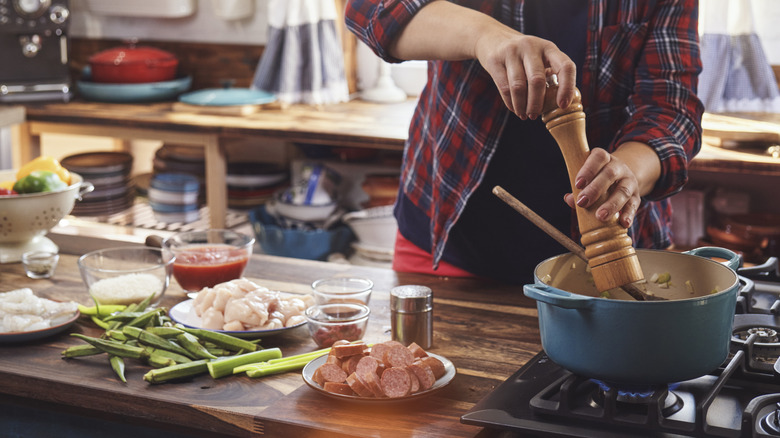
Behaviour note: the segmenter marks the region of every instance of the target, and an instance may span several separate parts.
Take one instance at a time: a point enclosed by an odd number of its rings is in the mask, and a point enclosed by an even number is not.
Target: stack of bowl
[[[227,182],[228,206],[237,209],[252,208],[262,205],[271,199],[274,193],[289,183],[289,172],[283,167],[277,164],[258,162],[228,162],[226,181]]]
[[[730,249],[743,255],[745,261],[753,263],[762,263],[769,257],[780,257],[780,215],[769,213],[745,213],[719,217],[715,223],[707,227],[707,235],[714,245]]]
[[[149,204],[157,220],[166,223],[186,223],[193,222],[199,219],[198,203],[200,186],[198,179],[192,175],[171,173],[159,173],[152,177],[148,193]]]
[[[72,214],[78,216],[104,216],[114,214],[127,209],[133,205],[135,197],[134,184],[130,176],[133,163],[133,156],[124,152],[92,152],[67,156],[61,160],[61,165],[70,171],[80,174],[86,182],[91,183],[94,187],[94,191],[84,195],[82,201],[73,208]]]

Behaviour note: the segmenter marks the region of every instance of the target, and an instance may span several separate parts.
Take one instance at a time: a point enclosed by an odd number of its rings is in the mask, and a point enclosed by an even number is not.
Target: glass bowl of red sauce
[[[218,284],[236,279],[241,278],[253,251],[254,237],[236,231],[224,229],[211,229],[207,230],[182,232],[170,236],[163,240],[162,247],[167,261],[173,258],[173,276],[183,289],[190,292],[196,292],[206,287],[213,287]]]

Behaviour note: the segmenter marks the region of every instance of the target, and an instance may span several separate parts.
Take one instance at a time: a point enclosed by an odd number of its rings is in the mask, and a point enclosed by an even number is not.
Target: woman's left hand
[[[611,154],[600,148],[592,149],[575,179],[575,186],[579,191],[576,201],[576,205],[583,208],[588,208],[597,204],[595,215],[600,221],[608,221],[619,212],[618,223],[627,228],[631,225],[641,201],[640,186],[637,177],[628,164],[615,154]],[[570,207],[574,208],[575,200],[573,193],[567,193],[564,199]]]

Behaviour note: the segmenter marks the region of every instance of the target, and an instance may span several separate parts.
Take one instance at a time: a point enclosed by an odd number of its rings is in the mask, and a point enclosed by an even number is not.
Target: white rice
[[[163,283],[159,278],[152,274],[138,273],[140,274],[133,273],[100,280],[94,283],[90,288],[90,294],[101,304],[121,304],[125,305],[140,302],[153,294],[158,294],[162,291]]]

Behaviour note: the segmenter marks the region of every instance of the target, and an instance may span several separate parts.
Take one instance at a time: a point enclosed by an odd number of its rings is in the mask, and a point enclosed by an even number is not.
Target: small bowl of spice
[[[165,260],[161,248],[137,247],[120,247],[97,250],[83,255],[79,258],[78,263],[81,275],[88,289],[90,296],[99,304],[126,304],[139,303],[152,296],[151,303],[157,303],[162,297],[170,282],[173,259]]]
[[[334,304],[316,305],[307,308],[305,314],[311,336],[320,348],[328,348],[337,340],[343,339],[349,341],[361,340],[365,333],[370,313],[369,307],[364,304],[354,303],[338,303]]]

